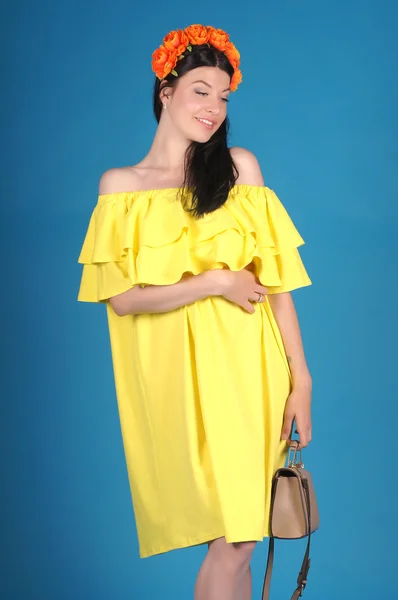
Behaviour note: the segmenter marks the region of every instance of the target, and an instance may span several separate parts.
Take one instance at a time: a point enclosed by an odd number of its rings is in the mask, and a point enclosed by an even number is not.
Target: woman
[[[255,155],[241,147],[227,147],[227,102],[241,81],[240,55],[225,32],[199,24],[167,33],[162,46],[153,53],[152,67],[157,76],[154,92],[154,110],[158,126],[150,151],[137,165],[107,170],[101,177],[98,198],[79,259],[84,266],[78,300],[106,303],[118,404],[141,557],[208,542],[208,550],[195,586],[195,600],[249,600],[251,596],[250,558],[256,543],[268,535],[271,481],[276,469],[283,466],[295,418],[302,449],[311,441],[311,379],[304,355],[298,322],[290,290],[311,284],[297,249],[304,242],[275,193],[265,185]]]

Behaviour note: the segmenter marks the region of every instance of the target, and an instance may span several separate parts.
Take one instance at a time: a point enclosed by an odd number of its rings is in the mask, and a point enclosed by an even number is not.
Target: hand
[[[264,296],[268,293],[268,289],[260,284],[258,279],[254,273],[250,271],[249,267],[238,271],[232,271],[228,269],[220,269],[209,271],[216,280],[220,290],[219,294],[228,300],[238,305],[251,314],[255,312],[255,308],[250,301],[258,302],[258,296],[257,292]]]
[[[284,420],[281,435],[281,439],[286,439],[288,444],[292,441],[289,435],[292,429],[293,420],[295,419],[297,431],[299,435],[299,439],[298,450],[307,447],[312,438],[311,411],[311,389],[308,387],[304,388],[293,388],[293,389],[285,405]]]

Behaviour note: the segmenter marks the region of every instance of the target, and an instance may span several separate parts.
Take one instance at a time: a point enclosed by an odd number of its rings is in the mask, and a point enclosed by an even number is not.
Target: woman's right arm
[[[109,299],[115,313],[119,316],[124,316],[128,314],[155,313],[168,312],[211,296],[222,296],[226,299],[238,305],[251,314],[255,313],[255,308],[251,302],[258,302],[258,293],[266,295],[269,290],[263,286],[249,268],[238,271],[232,271],[228,269],[213,269],[189,277],[171,285],[149,285],[143,288],[138,285],[123,293]]]
[[[155,313],[161,313],[170,311],[195,302],[196,301],[211,296],[221,294],[221,289],[220,282],[213,271],[206,271],[170,285],[149,285],[143,288],[137,285],[131,289],[116,296],[110,297],[110,302],[115,313],[119,316],[124,316],[128,314]]]

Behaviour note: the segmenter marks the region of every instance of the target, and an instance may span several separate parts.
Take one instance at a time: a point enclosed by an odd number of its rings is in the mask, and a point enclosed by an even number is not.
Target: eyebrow
[[[192,84],[200,82],[209,87],[212,88],[212,86],[208,83],[202,80],[198,80],[191,83],[194,83]],[[230,87],[226,88],[223,92],[230,91]]]

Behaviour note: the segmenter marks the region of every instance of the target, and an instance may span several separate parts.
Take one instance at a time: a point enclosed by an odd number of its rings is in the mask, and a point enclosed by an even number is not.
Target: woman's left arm
[[[304,448],[311,440],[311,416],[310,412],[312,385],[312,380],[305,359],[298,320],[294,304],[290,292],[275,294],[267,294],[268,298],[280,330],[293,377],[293,389],[286,403],[282,433],[282,439],[289,439],[292,423],[295,418],[300,439],[298,448]],[[239,172],[239,178],[236,183],[250,182],[249,185],[264,186],[264,181],[259,163],[255,155],[246,149],[239,147],[232,147],[230,152]]]
[[[286,404],[281,439],[285,439],[290,442],[289,436],[292,428],[292,423],[295,418],[300,439],[299,448],[305,448],[312,439],[311,422],[311,407],[312,379],[306,362],[298,319],[293,299],[290,292],[275,294],[268,294],[267,296],[280,331],[283,341],[293,380],[293,388]]]

